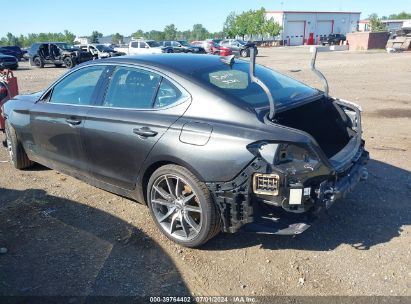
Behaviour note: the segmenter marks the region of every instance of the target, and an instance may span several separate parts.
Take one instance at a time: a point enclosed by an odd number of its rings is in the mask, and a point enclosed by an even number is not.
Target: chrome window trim
[[[102,108],[122,110],[143,111],[157,111],[166,110],[188,101],[191,100],[191,94],[178,83],[174,80],[160,71],[142,66],[138,65],[118,63],[120,64],[112,63],[99,63],[97,64],[87,65],[68,72],[62,77],[49,86],[41,96],[37,102],[42,101],[46,103],[53,104],[71,106],[85,107],[96,108]],[[98,105],[82,105],[74,104],[58,103],[54,103],[44,100],[43,100],[57,84],[73,73],[85,68],[93,67],[96,66],[113,66],[117,67],[121,66],[144,70],[148,72],[154,73],[171,82],[182,94],[180,98],[173,103],[165,107],[155,108],[132,108],[110,107],[106,107]]]

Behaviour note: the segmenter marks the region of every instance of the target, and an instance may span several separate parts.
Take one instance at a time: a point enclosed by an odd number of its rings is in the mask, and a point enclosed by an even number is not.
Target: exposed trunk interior
[[[301,130],[306,132],[313,136],[320,146],[327,157],[330,158],[340,151],[348,142],[355,133],[351,128],[351,120],[339,106],[329,99],[324,98],[287,111],[276,114],[275,119],[278,124]]]

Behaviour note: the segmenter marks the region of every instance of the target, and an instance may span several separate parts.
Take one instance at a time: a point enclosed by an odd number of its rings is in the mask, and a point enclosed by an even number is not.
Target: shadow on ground
[[[0,247],[6,247],[9,252],[0,255],[0,295],[27,296],[39,295],[82,296],[104,295],[117,296],[143,296],[164,294],[171,295],[188,295],[189,292],[172,260],[158,244],[137,228],[110,214],[73,201],[49,195],[43,190],[30,190],[20,191],[0,188]]]
[[[230,234],[223,234],[206,244],[202,249],[209,250],[229,250],[235,248],[242,248],[259,245],[263,248],[270,249],[290,249],[303,250],[326,251],[334,249],[342,244],[348,244],[359,250],[367,250],[373,246],[385,243],[400,235],[403,226],[411,224],[411,176],[410,172],[382,162],[371,160],[368,166],[369,172],[369,179],[365,182],[361,182],[347,198],[335,203],[323,218],[315,222],[313,226],[302,234],[294,237],[270,235],[255,235],[246,233]]]

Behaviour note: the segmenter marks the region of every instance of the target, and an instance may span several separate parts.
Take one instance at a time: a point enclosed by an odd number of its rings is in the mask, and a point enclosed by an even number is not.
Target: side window
[[[61,81],[55,85],[50,96],[49,101],[50,103],[65,104],[88,105],[93,104],[92,96],[96,86],[106,66],[93,66],[84,68],[72,73],[66,77]]]
[[[140,42],[139,45],[140,48],[145,48],[147,44],[144,42]]]
[[[123,67],[118,67],[113,73],[106,95],[103,106],[108,107],[123,108],[144,109],[151,108],[154,97],[161,77],[158,75],[146,71],[133,68]]]
[[[138,42],[132,42],[130,46],[133,48],[138,48]]]
[[[165,107],[171,104],[172,104],[181,98],[182,94],[171,82],[164,78],[163,79],[159,88],[154,105],[154,108],[158,108]]]
[[[165,46],[171,46],[171,42],[170,41],[166,41],[164,45]]]

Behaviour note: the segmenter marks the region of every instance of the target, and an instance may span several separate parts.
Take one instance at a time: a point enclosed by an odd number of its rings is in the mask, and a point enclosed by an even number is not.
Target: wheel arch
[[[188,170],[201,181],[205,181],[204,180],[200,173],[191,166],[185,161],[178,158],[173,157],[170,157],[159,160],[156,160],[152,162],[143,169],[140,175],[141,177],[137,183],[136,189],[140,188],[139,189],[142,197],[138,200],[147,205],[146,197],[147,195],[147,188],[148,182],[152,174],[158,169],[163,166],[168,165],[178,165],[183,167]]]

